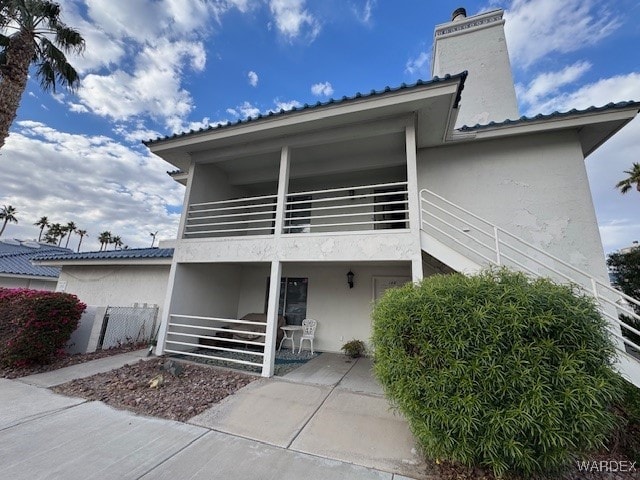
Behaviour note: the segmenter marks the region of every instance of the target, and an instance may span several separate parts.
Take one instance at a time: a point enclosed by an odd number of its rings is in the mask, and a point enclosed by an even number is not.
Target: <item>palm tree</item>
[[[57,85],[62,85],[72,89],[78,86],[79,76],[76,70],[68,63],[65,53],[81,53],[85,46],[84,40],[79,32],[63,23],[60,19],[61,7],[56,3],[45,0],[0,0],[0,149],[4,144],[15,117],[29,77],[29,69],[32,64],[36,66],[35,75],[44,91],[55,90]]]
[[[71,237],[72,234],[75,233],[77,228],[76,224],[72,221],[68,222],[65,228],[65,229],[68,233],[67,242],[66,240],[65,248],[68,248],[69,241]]]
[[[45,241],[48,243],[60,245],[62,238],[64,235],[64,231],[62,225],[59,223],[50,224],[47,232],[45,236]]]
[[[39,237],[38,238],[38,242],[40,242],[43,234],[43,230],[49,226],[49,222],[47,217],[46,216],[42,216],[38,221],[34,223],[34,225],[40,227]]]
[[[152,237],[152,241],[151,248],[155,247],[154,246],[154,245],[158,231],[154,231],[156,232],[150,232],[150,236]]]
[[[107,231],[103,231],[105,232],[100,233],[98,239],[100,243],[100,250],[101,252],[104,248],[106,251],[106,246],[111,242],[111,238],[112,238],[111,232]]]
[[[616,184],[616,188],[618,188],[622,194],[626,194],[632,187],[635,183],[636,190],[640,192],[640,163],[632,163],[632,169],[624,172],[626,174],[630,176]]]
[[[78,251],[79,253],[83,237],[88,235],[87,230],[80,229],[79,228],[76,232],[80,238],[77,249],[77,253]]]
[[[120,236],[113,236],[110,243],[113,243],[114,245],[114,250],[118,249],[118,248],[123,246],[123,243]]]
[[[6,227],[9,222],[16,223],[19,223],[15,215],[17,211],[13,206],[9,205],[8,206],[4,205],[0,211],[0,220],[3,220],[3,224],[0,230],[0,235],[1,237]],[[1,98],[0,101],[1,103]]]

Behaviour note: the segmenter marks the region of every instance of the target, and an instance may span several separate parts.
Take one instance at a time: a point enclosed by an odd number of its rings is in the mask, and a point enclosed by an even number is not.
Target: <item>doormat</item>
[[[309,351],[302,351],[300,354],[287,350],[276,351],[274,371],[274,375],[279,376],[283,376],[301,366],[310,360],[320,355],[320,351],[313,354]],[[197,356],[177,354],[170,354],[172,358],[184,359],[198,363],[215,366],[256,373],[261,373],[262,369],[256,366],[240,364],[235,362]],[[255,362],[260,361],[262,357],[248,353],[219,351],[214,353],[218,357],[222,357],[237,360]],[[199,355],[212,355],[212,350],[200,348],[192,352]]]

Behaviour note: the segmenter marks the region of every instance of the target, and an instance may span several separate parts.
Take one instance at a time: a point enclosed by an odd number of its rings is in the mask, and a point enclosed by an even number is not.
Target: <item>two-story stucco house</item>
[[[432,79],[279,112],[147,142],[149,149],[181,171],[174,178],[186,184],[184,207],[173,257],[158,351],[217,357],[249,346],[264,376],[272,376],[279,314],[284,314],[287,323],[299,325],[305,317],[318,320],[314,348],[335,353],[349,339],[369,340],[372,302],[388,287],[441,272],[470,271],[495,263],[571,280],[609,295],[606,266],[583,159],[637,115],[640,103],[631,102],[528,118],[519,116],[504,32],[503,11],[497,10],[469,17],[459,8],[450,22],[435,27]],[[228,334],[252,326],[242,317],[251,313],[265,313],[266,325],[250,342]],[[622,352],[625,368],[638,370],[633,358]]]

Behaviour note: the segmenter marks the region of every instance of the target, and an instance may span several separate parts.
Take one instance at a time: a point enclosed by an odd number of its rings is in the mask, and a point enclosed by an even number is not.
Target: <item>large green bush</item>
[[[51,362],[57,354],[62,352],[71,335],[76,328],[86,305],[80,302],[76,296],[66,293],[21,289],[0,289],[0,363],[21,366],[36,364],[45,364]]]
[[[515,473],[527,476],[560,470],[578,456],[602,446],[615,425],[617,418],[608,408],[621,397],[621,381],[611,368],[613,348],[605,329],[605,324],[590,298],[577,294],[571,287],[558,285],[546,279],[532,280],[522,274],[503,269],[487,271],[475,276],[439,275],[426,278],[421,283],[387,291],[374,308],[373,340],[376,374],[389,397],[405,416],[425,454],[430,458],[490,467],[497,475]]]

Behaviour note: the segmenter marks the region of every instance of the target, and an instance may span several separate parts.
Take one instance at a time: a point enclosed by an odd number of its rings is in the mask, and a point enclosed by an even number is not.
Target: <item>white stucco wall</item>
[[[178,264],[176,271],[175,284],[171,306],[171,313],[178,314],[227,318],[236,318],[241,278],[241,266],[237,265],[213,264],[196,264],[182,265]]]
[[[513,233],[599,278],[607,279],[603,252],[583,158],[575,132],[567,131],[532,135],[500,140],[468,143],[420,150],[418,154],[418,181],[420,188],[426,188]]]
[[[51,291],[55,290],[57,282],[57,278],[49,280],[35,279],[24,277],[20,277],[0,276],[0,288],[27,288],[37,290],[42,290]]]
[[[282,276],[308,278],[307,317],[316,319],[318,323],[314,344],[314,348],[321,351],[338,352],[343,344],[354,338],[369,342],[371,331],[371,314],[373,298],[373,285],[374,277],[405,277],[410,280],[411,276],[411,268],[409,262],[405,265],[345,264],[305,264],[284,264]],[[238,307],[239,316],[254,312],[264,312],[267,278],[269,274],[269,267],[244,267],[242,284]],[[350,269],[355,273],[354,288],[350,289],[347,283],[346,274]],[[426,271],[426,275],[434,272]]]
[[[159,314],[157,318],[161,318],[167,286],[170,265],[151,265],[73,266],[63,266],[59,279],[59,289],[65,284],[64,291],[75,294],[83,302],[88,305],[101,306],[131,306],[135,303],[154,305],[159,305]]]

